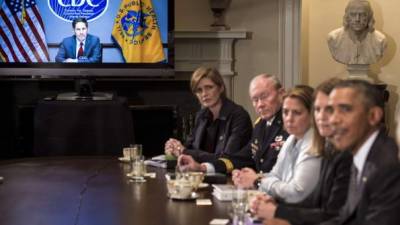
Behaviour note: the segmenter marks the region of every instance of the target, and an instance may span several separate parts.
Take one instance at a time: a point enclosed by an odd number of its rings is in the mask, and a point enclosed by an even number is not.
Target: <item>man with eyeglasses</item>
[[[234,170],[233,178],[241,174],[241,181],[247,183],[256,184],[259,177],[258,172],[262,173],[269,172],[275,164],[278,155],[281,147],[286,139],[288,135],[283,128],[282,115],[281,111],[283,96],[285,92],[279,80],[276,76],[266,74],[262,74],[253,78],[250,83],[249,94],[254,108],[259,117],[256,121],[252,136],[250,142],[237,153],[228,158],[220,159],[210,163],[205,163],[208,172],[230,173],[236,168],[244,168],[241,170]],[[188,170],[199,170],[200,167],[198,163],[194,161],[192,157],[183,154],[179,159],[178,164],[182,167]],[[242,167],[250,167],[255,169],[245,168]]]

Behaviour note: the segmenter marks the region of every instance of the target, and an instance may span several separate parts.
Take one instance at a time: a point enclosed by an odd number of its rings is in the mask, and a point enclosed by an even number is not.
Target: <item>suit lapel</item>
[[[365,186],[366,183],[372,174],[376,172],[376,167],[373,162],[373,161],[378,159],[377,154],[380,154],[379,151],[380,146],[384,146],[382,144],[384,132],[380,131],[377,137],[372,145],[365,162],[360,180],[358,186],[357,201],[355,204],[354,208],[350,209],[348,202],[346,203],[348,212],[348,216],[346,217],[344,221],[348,221],[355,217],[356,215],[357,210],[359,206],[360,199],[363,194]],[[348,192],[349,196],[352,193]]]
[[[259,133],[258,140],[255,140],[255,144],[257,145],[258,149],[256,152],[256,157],[259,158],[263,155],[266,150],[265,149],[265,144],[267,137],[266,138],[267,132],[267,130],[266,121],[262,120],[260,125],[260,129],[261,129]]]
[[[83,55],[86,56],[88,55],[87,50],[88,52],[90,44],[90,40],[89,33],[86,38],[84,47],[84,51]]]
[[[382,154],[381,147],[384,146],[384,138],[385,134],[383,131],[379,131],[379,133],[376,139],[373,144],[372,143],[371,149],[367,157],[362,173],[360,182],[363,182],[359,184],[363,187],[370,177],[376,172],[377,168],[374,162],[375,162],[380,159],[379,158],[379,154]]]
[[[281,111],[279,111],[276,115],[276,117],[271,125],[272,126],[267,127],[266,124],[266,122],[264,122],[263,127],[264,125],[263,129],[262,140],[261,151],[258,152],[260,158],[262,158],[263,155],[267,153],[267,152],[270,148],[270,146],[274,141],[273,139],[276,137],[279,132],[281,128],[282,119],[281,118]]]
[[[73,38],[71,48],[72,48],[70,52],[74,53],[73,54],[71,58],[75,59],[77,54],[76,53],[76,36],[73,36]]]
[[[267,127],[266,126],[265,131],[263,138],[263,143],[262,154],[264,154],[269,149],[272,142],[273,142],[273,138],[277,135],[278,131],[277,127],[273,124],[269,127]]]
[[[359,182],[361,194],[364,190],[364,188],[366,183],[371,177],[371,175],[377,171],[377,169],[375,165],[369,161],[367,161],[364,166],[363,172],[362,174]]]
[[[194,148],[199,149],[200,149],[201,141],[201,139],[202,141],[204,136],[207,123],[207,117],[205,115],[206,112],[203,112],[200,116],[201,122],[196,133],[196,135],[194,139],[195,140],[193,144]]]

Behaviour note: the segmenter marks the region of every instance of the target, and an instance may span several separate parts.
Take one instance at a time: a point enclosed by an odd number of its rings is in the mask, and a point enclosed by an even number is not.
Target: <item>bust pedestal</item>
[[[350,64],[352,65],[347,65],[347,69],[349,74],[349,79],[358,79],[367,81],[371,83],[379,89],[383,97],[384,102],[387,102],[389,98],[389,91],[385,89],[387,88],[387,84],[374,82],[372,78],[368,76],[369,72],[369,65],[367,64]]]
[[[373,79],[368,76],[369,70],[369,65],[367,64],[350,64],[348,65],[347,66],[347,70],[349,74],[349,78],[352,79],[359,79],[368,81],[372,83],[374,83]]]

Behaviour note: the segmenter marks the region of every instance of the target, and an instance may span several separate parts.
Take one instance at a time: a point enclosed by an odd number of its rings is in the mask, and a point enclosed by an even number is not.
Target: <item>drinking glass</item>
[[[239,189],[234,190],[232,194],[232,224],[235,225],[244,225],[245,223],[247,207],[247,191],[243,189],[237,188]]]
[[[135,181],[139,182],[143,182],[145,181],[144,177],[146,172],[146,166],[144,162],[145,161],[143,156],[140,156],[135,159],[132,164],[132,169],[130,173],[129,172],[129,177]]]
[[[123,149],[123,158],[126,159],[130,160],[130,148],[126,148],[128,147],[124,148]]]
[[[183,170],[182,169],[179,165],[176,165],[175,170],[175,179],[178,180],[184,180],[188,179],[187,172]]]
[[[146,170],[144,161],[144,157],[142,156],[139,157],[134,160],[133,165],[132,175],[135,177],[143,177],[146,171],[144,170]]]
[[[175,180],[177,180],[181,179],[182,175],[178,164],[177,166],[176,164],[175,169]]]
[[[131,162],[135,161],[136,159],[141,157],[142,155],[142,145],[140,144],[135,144],[130,147],[130,158]]]
[[[140,158],[142,157],[142,145],[140,144],[131,144],[129,148],[129,154],[130,170],[131,172],[127,175],[133,177],[134,175],[135,167],[137,163],[136,161],[141,159]],[[138,164],[137,167],[139,166]]]

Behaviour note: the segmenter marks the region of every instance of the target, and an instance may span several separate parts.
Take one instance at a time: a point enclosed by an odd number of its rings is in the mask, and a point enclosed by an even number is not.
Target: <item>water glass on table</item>
[[[134,159],[140,158],[142,155],[142,145],[140,144],[133,144],[135,145],[131,145],[129,149],[130,151],[130,161],[132,162],[136,160]]]
[[[144,176],[146,172],[146,166],[144,162],[144,157],[142,154],[142,145],[138,144],[137,144],[130,146],[130,154],[131,172],[127,175],[135,181],[137,181],[141,182],[145,181]]]
[[[144,157],[142,156],[141,156],[137,158],[133,161],[132,170],[132,176],[137,177],[144,177],[145,173],[146,173],[146,169],[144,161]]]
[[[246,214],[248,206],[247,195],[247,191],[243,189],[237,188],[239,189],[234,190],[232,194],[232,224],[235,225],[244,225],[246,220]]]

